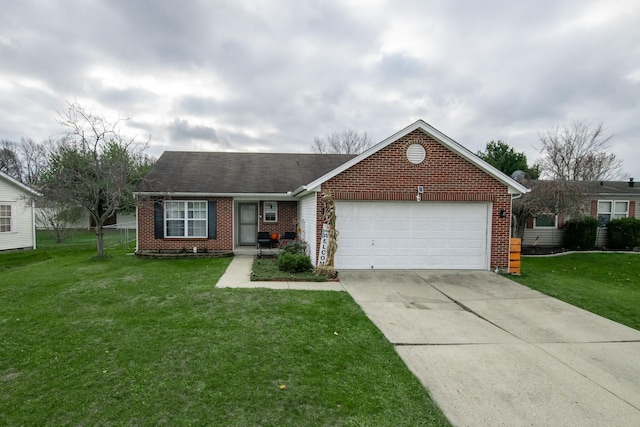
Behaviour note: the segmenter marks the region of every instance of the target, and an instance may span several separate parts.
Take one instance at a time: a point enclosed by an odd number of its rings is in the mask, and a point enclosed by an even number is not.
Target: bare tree
[[[540,136],[542,158],[541,163],[543,174],[552,179],[575,180],[583,181],[592,180],[610,180],[622,178],[622,160],[616,158],[614,154],[607,152],[612,136],[605,136],[602,123],[593,129],[585,121],[574,121],[570,127],[556,128],[544,132]]]
[[[538,180],[529,180],[522,183],[531,189],[530,193],[525,193],[519,198],[514,200],[512,208],[515,219],[515,236],[522,238],[528,219],[540,215],[563,215],[566,217],[578,217],[584,215],[586,207],[584,194],[580,187],[573,183],[563,180],[548,181]]]
[[[20,161],[17,155],[15,147],[16,143],[12,141],[4,140],[0,140],[0,171],[19,181],[22,181],[21,176],[21,166]]]
[[[351,129],[340,132],[334,132],[323,137],[315,137],[311,147],[311,152],[322,154],[358,154],[371,147],[372,141],[365,131],[361,135],[358,131]]]
[[[118,119],[111,123],[93,110],[89,110],[76,103],[68,103],[68,111],[59,114],[59,123],[65,128],[64,136],[51,151],[47,168],[42,175],[40,183],[43,195],[50,203],[54,202],[66,206],[78,206],[87,211],[96,227],[97,257],[104,257],[104,223],[119,210],[141,177],[140,172],[144,169],[137,166],[145,160],[143,152],[147,147],[147,142],[140,144],[133,139],[126,139],[119,133],[119,124],[125,119]]]
[[[47,155],[46,148],[47,142],[39,143],[30,138],[21,138],[21,142],[15,142],[7,140],[0,141],[0,170],[19,181],[28,185],[33,185],[37,184],[39,175],[45,166],[47,161]]]
[[[18,150],[18,154],[22,161],[23,177],[23,182],[30,185],[34,185],[38,183],[39,178],[48,161],[47,154],[47,147],[53,142],[49,140],[39,143],[30,138],[22,138]]]

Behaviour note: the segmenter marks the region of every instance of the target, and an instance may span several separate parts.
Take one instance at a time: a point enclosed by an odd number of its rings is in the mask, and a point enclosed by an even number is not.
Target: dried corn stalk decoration
[[[323,225],[318,264],[315,270],[316,274],[333,278],[337,278],[337,273],[334,268],[334,264],[335,254],[338,248],[337,241],[338,232],[336,229],[336,212],[334,199],[330,191],[322,193],[321,198],[324,204],[323,217]]]

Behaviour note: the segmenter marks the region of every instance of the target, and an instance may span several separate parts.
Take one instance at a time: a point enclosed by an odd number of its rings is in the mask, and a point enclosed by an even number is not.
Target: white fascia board
[[[41,196],[41,194],[35,190],[28,186],[22,183],[1,171],[0,172],[0,178],[4,179],[11,184],[32,195],[37,196]]]
[[[294,190],[292,193],[293,196],[298,196],[302,193],[307,191],[307,186],[305,186],[303,185]]]
[[[477,166],[499,181],[507,185],[510,194],[523,194],[529,192],[530,190],[489,164],[455,141],[422,120],[419,120],[408,126],[370,148],[354,158],[312,182],[300,188],[306,189],[319,187],[323,183],[332,178],[391,144],[401,138],[418,129],[433,137],[445,146],[464,158]]]
[[[237,199],[235,200],[241,199],[254,200],[258,199],[263,200],[295,200],[296,198],[287,193],[205,193],[183,192],[133,192],[134,196],[139,197],[170,197],[174,198],[179,197],[227,197]]]
[[[297,199],[301,198],[308,195],[312,193],[317,193],[321,190],[320,186],[312,187],[313,188],[308,188],[308,186],[303,186],[296,189],[293,193],[292,191],[292,196]]]

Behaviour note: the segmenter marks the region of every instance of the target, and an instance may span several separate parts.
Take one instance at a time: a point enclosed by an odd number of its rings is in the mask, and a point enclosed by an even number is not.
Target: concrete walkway
[[[250,281],[250,275],[254,257],[250,255],[241,255],[234,257],[226,271],[217,283],[216,287],[223,288],[258,288],[281,289],[315,290],[332,291],[345,291],[340,282],[304,282],[290,281],[286,282],[280,281]]]
[[[477,271],[342,271],[341,282],[250,282],[250,273],[253,256],[236,256],[216,286],[223,287],[348,291],[369,317],[384,334],[410,369],[419,379],[452,423],[460,426],[640,426],[640,331],[621,325],[537,292],[491,272]]]

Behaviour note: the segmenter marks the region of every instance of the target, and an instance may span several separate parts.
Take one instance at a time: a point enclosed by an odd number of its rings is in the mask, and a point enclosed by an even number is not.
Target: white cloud
[[[0,138],[19,139],[22,135],[41,139],[60,131],[54,117],[67,99],[89,104],[109,117],[131,117],[123,129],[143,139],[151,134],[151,149],[157,156],[163,149],[293,151],[307,151],[314,137],[348,128],[366,131],[379,142],[420,117],[475,152],[489,140],[501,138],[532,158],[538,134],[549,127],[581,119],[604,124],[615,135],[612,150],[624,156],[629,170],[640,178],[640,166],[630,158],[640,157],[637,145],[640,90],[640,26],[640,3],[634,0],[605,1],[583,0],[524,2],[493,0],[482,2],[447,0],[394,2],[385,0],[283,2],[279,0],[200,2],[102,0],[88,3],[74,0],[43,4],[29,0],[8,3],[1,17],[0,56],[4,59],[0,80]]]

